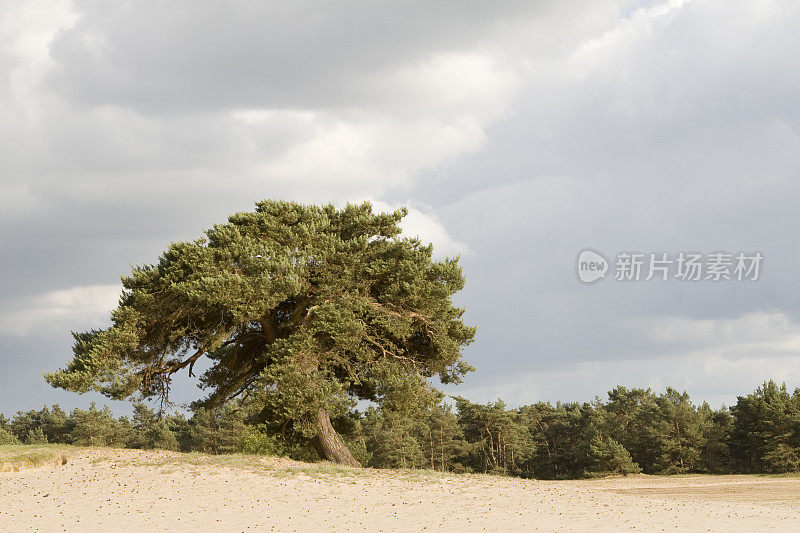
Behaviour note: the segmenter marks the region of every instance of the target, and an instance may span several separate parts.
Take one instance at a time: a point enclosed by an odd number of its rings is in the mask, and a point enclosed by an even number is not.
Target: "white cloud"
[[[635,357],[629,357],[563,362],[544,370],[491,377],[487,384],[469,387],[470,378],[457,392],[473,400],[485,403],[500,398],[515,406],[540,401],[589,401],[595,396],[605,397],[605,392],[618,385],[629,387],[650,387],[659,393],[669,386],[690,392],[695,401],[706,401],[717,406],[723,403],[730,406],[738,395],[748,394],[766,380],[772,379],[792,387],[800,387],[800,323],[784,313],[775,311],[750,313],[737,317],[721,319],[697,319],[665,316],[628,320],[622,329],[633,339],[638,331],[644,331],[646,351]]]
[[[53,63],[48,52],[48,46],[58,30],[71,26],[77,18],[71,8],[71,3],[67,0],[53,0],[55,1],[0,2],[0,7],[4,15],[0,21],[0,41],[3,45],[0,55],[8,55],[13,61],[14,67],[8,79],[11,89],[11,98],[17,100],[25,98],[41,82],[44,75]]]
[[[521,81],[516,72],[507,67],[503,68],[493,56],[485,53],[451,53],[435,54],[419,62],[402,65],[395,69],[371,75],[366,83],[372,85],[371,92],[379,96],[382,110],[388,108],[401,112],[405,116],[448,119],[455,117],[471,116],[475,120],[486,122],[504,115],[508,110]]]
[[[738,395],[746,395],[764,382],[771,379],[779,383],[785,382],[790,389],[800,387],[800,360],[792,354],[737,358],[706,353],[666,357],[660,357],[617,360],[588,361],[564,365],[553,371],[525,372],[490,380],[482,386],[470,386],[471,377],[459,388],[448,387],[452,394],[462,395],[475,402],[486,403],[501,398],[513,407],[541,401],[575,401],[579,402],[590,401],[596,396],[605,399],[607,391],[617,386],[651,388],[658,394],[670,386],[681,391],[687,390],[695,403],[706,401],[715,407],[734,404]]]
[[[251,18],[217,13],[213,7],[198,11],[194,26],[171,8],[145,17],[147,10],[133,4],[122,14],[98,4],[80,4],[74,14],[69,3],[59,2],[48,12],[48,4],[35,3],[0,22],[0,34],[8,44],[11,89],[0,110],[0,143],[11,148],[1,156],[8,182],[20,181],[52,209],[62,202],[101,203],[121,193],[130,203],[183,190],[201,202],[220,201],[219,179],[227,179],[232,189],[224,192],[233,211],[245,197],[253,202],[269,195],[316,201],[340,200],[363,196],[381,197],[414,184],[419,174],[484,148],[487,128],[509,111],[520,80],[489,51],[473,50],[467,34],[448,35],[454,43],[428,49],[404,35],[400,37],[404,54],[387,47],[368,68],[343,52],[336,52],[340,69],[315,56],[316,71],[299,48],[295,60],[269,43],[279,36],[252,22],[277,8],[256,8]],[[204,24],[227,26],[237,38],[217,41],[218,33],[195,35]],[[166,23],[179,27],[141,43],[141,28]],[[191,40],[214,51],[205,56],[217,69],[199,66]],[[341,23],[336,13],[324,13],[328,32]],[[349,39],[324,44],[329,47],[350,47]],[[482,26],[484,22],[465,15],[463,24]],[[283,16],[302,18],[306,14],[287,8]],[[428,24],[427,16],[410,9],[420,24]],[[225,54],[235,55],[236,62],[224,58]],[[244,55],[240,46],[256,52]],[[173,79],[176,69],[186,74]],[[263,23],[275,22],[270,14]]]
[[[402,236],[417,237],[424,243],[431,243],[434,247],[434,257],[441,259],[447,257],[453,257],[457,255],[467,256],[472,255],[472,251],[467,245],[452,238],[431,209],[423,205],[414,206],[412,202],[392,204],[374,200],[370,200],[376,212],[389,212],[405,206],[409,212],[401,222]]]
[[[309,120],[313,136],[290,147],[282,154],[253,161],[254,168],[250,171],[254,177],[277,183],[291,183],[295,189],[304,190],[320,199],[354,197],[368,191],[376,195],[382,195],[393,189],[410,185],[418,171],[434,166],[463,154],[480,148],[485,138],[481,124],[469,118],[458,118],[450,121],[428,120],[409,121],[400,117],[382,116],[367,116],[360,119],[342,119],[315,113]]]
[[[694,351],[703,350],[725,355],[754,356],[767,354],[800,353],[800,324],[783,311],[748,313],[736,318],[701,319],[682,317],[656,317],[633,322],[646,331],[648,339],[659,345],[685,351],[689,346]]]
[[[323,110],[279,110],[267,108],[234,109],[232,116],[243,124],[240,140],[242,144],[254,148],[247,153],[243,170],[258,181],[289,185],[302,196],[321,201],[334,197],[340,199],[369,194],[379,197],[399,188],[410,186],[421,171],[433,169],[466,154],[478,151],[484,146],[486,128],[508,111],[518,84],[513,73],[498,68],[490,56],[474,54],[444,54],[426,58],[420,62],[366,75],[364,82],[380,102],[367,101],[354,108]],[[265,128],[289,133],[294,142],[284,146],[282,151],[267,150],[257,135]]]
[[[53,291],[6,305],[6,309],[0,313],[0,334],[18,337],[37,336],[47,336],[75,328],[82,330],[92,327],[100,327],[107,324],[110,311],[117,305],[121,290],[120,285],[96,285],[76,287]]]

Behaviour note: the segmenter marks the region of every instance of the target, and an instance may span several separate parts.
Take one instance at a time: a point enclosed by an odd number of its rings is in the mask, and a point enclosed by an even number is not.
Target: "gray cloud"
[[[778,66],[775,59],[796,53],[799,41],[790,28],[799,15],[795,7],[782,4],[732,7],[725,3],[693,2],[652,17],[639,14],[579,49],[563,64],[553,66],[546,76],[533,75],[513,118],[490,129],[487,149],[465,157],[448,170],[468,186],[483,188],[453,202],[448,182],[439,179],[428,192],[455,238],[465,240],[479,256],[465,260],[477,306],[471,316],[483,329],[472,352],[481,370],[473,390],[491,396],[515,389],[508,381],[514,369],[534,369],[524,383],[552,399],[563,386],[586,398],[591,378],[579,377],[579,370],[598,362],[607,372],[598,372],[594,393],[601,394],[615,382],[667,384],[666,377],[701,397],[731,402],[745,376],[755,381],[773,374],[798,384],[797,344],[768,334],[759,342],[741,339],[728,346],[721,330],[739,327],[746,316],[787,323],[794,332],[800,317],[792,284],[799,259],[792,230],[800,220],[794,205],[800,195],[796,172],[800,165],[796,94],[800,84],[796,74]],[[662,252],[731,250],[760,251],[766,256],[763,277],[755,284],[651,283],[622,285],[609,280],[588,288],[573,279],[576,252],[589,245],[612,256],[621,251]],[[711,323],[716,325],[702,343],[691,334]],[[696,371],[713,358],[737,363],[709,366],[714,372]],[[653,338],[667,324],[678,324],[669,338]],[[691,372],[672,371],[692,356]],[[758,373],[747,361],[761,360]],[[576,371],[573,389],[568,368]],[[496,184],[487,186],[488,174]]]
[[[32,407],[43,399],[68,404],[74,396],[45,388],[39,372],[57,367],[69,357],[69,329],[89,328],[106,320],[102,295],[133,264],[152,262],[171,240],[193,239],[211,224],[266,197],[339,202],[372,198],[384,207],[410,201],[416,208],[410,227],[453,253],[463,249],[468,286],[457,298],[480,333],[466,356],[480,369],[457,391],[483,401],[501,394],[514,404],[541,399],[587,399],[619,383],[686,386],[697,398],[728,402],[770,375],[800,386],[800,370],[794,362],[800,316],[793,280],[800,260],[792,229],[798,224],[800,141],[798,134],[800,75],[790,62],[800,47],[797,27],[800,9],[789,2],[738,4],[708,0],[687,2],[417,3],[190,3],[109,5],[103,2],[55,2],[9,7],[0,28],[0,111],[0,349],[15,376],[14,385],[0,393],[0,412]],[[766,256],[762,280],[749,284],[655,282],[579,284],[573,268],[577,253],[587,246],[605,252],[760,251]],[[188,399],[194,386],[187,381],[179,390]]]
[[[561,6],[557,3],[505,2],[496,6],[481,2],[382,2],[349,1],[332,3],[242,2],[230,5],[213,2],[179,2],[153,9],[142,3],[134,3],[121,10],[103,2],[79,2],[76,7],[78,23],[58,34],[51,45],[56,67],[51,77],[52,86],[85,105],[120,104],[163,115],[183,111],[239,107],[298,108],[364,107],[371,103],[384,104],[393,100],[392,87],[382,86],[382,77],[391,77],[399,67],[423,61],[434,54],[470,51],[492,46],[498,35],[574,13],[580,4]]]

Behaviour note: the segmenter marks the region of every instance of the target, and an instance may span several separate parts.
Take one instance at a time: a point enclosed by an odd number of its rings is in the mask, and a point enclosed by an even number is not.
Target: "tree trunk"
[[[322,458],[333,462],[350,466],[358,467],[362,466],[352,455],[341,438],[332,426],[329,415],[322,409],[320,409],[316,419],[316,425],[318,432],[314,440],[315,446],[319,454]]]

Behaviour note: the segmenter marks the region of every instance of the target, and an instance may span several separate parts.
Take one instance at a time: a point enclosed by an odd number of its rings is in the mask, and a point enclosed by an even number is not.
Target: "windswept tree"
[[[457,259],[434,261],[431,247],[400,235],[399,223],[406,213],[403,209],[390,213],[373,213],[370,203],[339,208],[275,201],[257,202],[255,211],[233,214],[226,224],[216,225],[197,241],[172,243],[155,264],[134,267],[130,276],[121,278],[124,289],[108,329],[75,333],[74,357],[64,369],[44,376],[51,385],[79,392],[96,390],[114,399],[159,397],[167,402],[172,375],[184,369],[191,375],[195,363],[205,357],[207,369],[199,379],[209,394],[197,405],[218,406],[233,398],[245,399],[264,419],[279,420],[313,440],[321,457],[340,463],[358,465],[330,421],[351,413],[358,399],[381,402],[411,388],[427,388],[429,378],[438,375],[443,383],[457,382],[471,367],[461,359],[461,349],[473,340],[475,330],[461,322],[463,310],[454,306],[450,298],[465,285]]]

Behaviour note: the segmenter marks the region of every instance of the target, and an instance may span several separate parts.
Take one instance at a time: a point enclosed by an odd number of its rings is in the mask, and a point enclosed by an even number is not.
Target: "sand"
[[[596,480],[560,481],[525,480],[478,475],[444,475],[428,472],[341,469],[312,466],[285,460],[209,460],[170,453],[127,450],[92,449],[72,452],[66,463],[0,474],[0,531],[145,531],[163,530],[220,531],[411,531],[434,530],[461,531],[498,530],[584,531],[591,530],[702,531],[800,531],[800,478],[741,476],[634,476]]]

